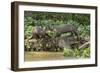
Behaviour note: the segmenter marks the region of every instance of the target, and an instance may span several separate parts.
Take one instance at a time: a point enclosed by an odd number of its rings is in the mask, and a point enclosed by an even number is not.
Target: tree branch
[[[90,42],[89,41],[85,43],[79,47],[79,49],[86,48],[88,44],[89,46]]]

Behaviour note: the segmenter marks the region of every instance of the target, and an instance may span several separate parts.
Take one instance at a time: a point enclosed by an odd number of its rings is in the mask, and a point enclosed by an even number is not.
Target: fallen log
[[[90,41],[89,41],[85,43],[80,46],[79,49],[86,48],[90,43]]]

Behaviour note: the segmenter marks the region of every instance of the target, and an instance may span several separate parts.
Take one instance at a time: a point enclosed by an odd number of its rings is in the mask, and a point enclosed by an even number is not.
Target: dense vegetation
[[[55,27],[53,26],[59,26],[59,25],[63,26],[61,25],[65,24],[74,26],[77,30],[76,30],[80,38],[81,37],[85,39],[89,39],[90,35],[90,16],[89,14],[85,14],[69,13],[63,13],[47,12],[37,12],[25,11],[24,14],[24,23],[25,39],[25,49],[28,49],[30,51],[34,51],[32,48],[32,43],[29,42],[30,37],[32,37],[32,33],[33,27],[37,26],[41,26],[42,28],[46,27],[48,29]],[[79,57],[77,58],[82,57],[86,57],[84,58],[89,57],[90,57],[90,48],[89,46],[81,49],[75,48],[73,50],[65,47],[63,48],[64,56],[67,57]],[[49,35],[52,37],[54,37],[56,33],[54,32],[50,32],[52,31],[48,32],[48,36]],[[38,40],[38,41],[37,45],[38,43],[41,47],[41,41],[40,43],[38,42],[42,40]],[[35,38],[34,40],[36,40]]]

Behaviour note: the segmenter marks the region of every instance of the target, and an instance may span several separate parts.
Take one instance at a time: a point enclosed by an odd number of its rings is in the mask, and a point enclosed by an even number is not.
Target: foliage
[[[77,29],[77,31],[79,34],[80,35],[83,37],[89,37],[90,33],[89,34],[90,30],[90,24],[89,26],[90,22],[90,15],[89,14],[85,14],[71,13],[61,13],[47,12],[37,12],[25,11],[25,15],[23,16],[25,16],[24,20],[25,24],[24,22],[25,26],[25,35],[32,36],[30,35],[32,31],[31,32],[32,28],[32,27],[36,26],[40,26],[44,27],[44,26],[48,28],[51,27],[55,26],[56,25],[67,24],[74,25]]]
[[[90,58],[90,48],[85,48],[80,50],[80,49],[71,50],[66,48],[63,49],[65,49],[64,52],[64,56],[66,57],[70,57],[83,58]]]
[[[63,50],[64,54],[62,54],[66,57],[72,57],[74,52],[70,49],[64,48],[64,52]]]

